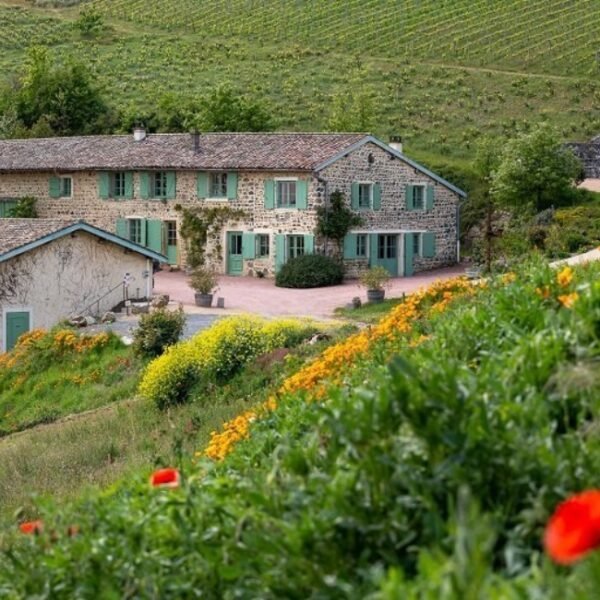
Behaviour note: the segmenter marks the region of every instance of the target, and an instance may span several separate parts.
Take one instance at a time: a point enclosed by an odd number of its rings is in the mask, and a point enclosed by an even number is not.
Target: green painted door
[[[371,266],[377,265],[382,266],[394,277],[398,275],[398,234],[376,234],[376,244],[372,244],[372,255]]]
[[[227,232],[227,274],[232,275],[241,275],[243,269],[242,232]]]
[[[6,312],[6,349],[7,351],[13,348],[20,336],[30,330],[30,317],[29,312]]]

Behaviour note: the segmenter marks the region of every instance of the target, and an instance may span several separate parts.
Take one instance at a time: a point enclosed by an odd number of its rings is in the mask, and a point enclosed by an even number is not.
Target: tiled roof
[[[78,222],[73,220],[53,219],[22,219],[10,218],[8,219],[0,219],[0,255],[45,237]]]
[[[61,171],[112,169],[181,169],[282,170],[310,170],[366,137],[363,133],[206,133],[199,135],[196,151],[193,134],[149,134],[144,140],[136,142],[132,135],[63,137],[16,140],[0,140],[0,171],[19,171],[38,170]]]
[[[134,243],[109,232],[79,220],[51,219],[39,219],[35,218],[27,219],[8,218],[0,220],[0,263],[61,237],[81,230],[133,251],[159,262],[166,262],[167,258],[161,254],[150,249]]]

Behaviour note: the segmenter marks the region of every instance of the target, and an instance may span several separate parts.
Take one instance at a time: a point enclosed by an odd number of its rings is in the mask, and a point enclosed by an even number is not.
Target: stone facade
[[[62,237],[0,263],[0,351],[4,351],[7,312],[29,312],[29,328],[50,328],[62,319],[84,312],[88,314],[101,314],[119,304],[123,299],[124,290],[121,284],[126,273],[130,273],[129,296],[142,298],[152,294],[152,261],[141,255],[82,231]]]
[[[237,197],[231,200],[217,199],[198,199],[196,170],[176,170],[176,198],[167,200],[141,200],[139,172],[133,174],[133,199],[125,200],[100,199],[98,172],[80,171],[59,173],[39,172],[0,172],[0,198],[37,197],[39,217],[83,219],[93,225],[114,232],[117,220],[135,218],[175,222],[179,233],[181,214],[175,208],[176,204],[185,207],[226,205],[244,211],[245,217],[227,223],[218,234],[209,239],[206,254],[212,256],[213,266],[220,272],[227,273],[227,232],[269,234],[269,257],[243,260],[242,274],[274,276],[276,261],[276,236],[295,234],[312,235],[317,223],[317,209],[334,190],[341,190],[350,204],[352,182],[378,183],[381,190],[381,210],[360,210],[363,223],[355,232],[398,234],[398,274],[402,275],[402,236],[407,232],[431,232],[435,234],[435,256],[427,258],[415,255],[414,270],[419,271],[453,263],[457,261],[458,194],[374,143],[366,143],[318,171],[237,171]],[[307,208],[302,210],[285,208],[265,209],[265,180],[296,179],[307,181]],[[435,187],[435,199],[431,210],[406,210],[405,185],[420,183]],[[49,179],[56,175],[72,176],[72,196],[68,198],[51,198],[49,194]],[[347,260],[347,275],[352,278],[369,265],[369,258]],[[178,235],[176,263],[180,266],[186,265],[185,246]],[[333,253],[335,244],[316,238],[315,251]]]

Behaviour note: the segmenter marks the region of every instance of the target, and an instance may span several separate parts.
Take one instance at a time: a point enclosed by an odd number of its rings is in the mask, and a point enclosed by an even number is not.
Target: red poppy
[[[25,534],[31,535],[32,534],[40,534],[43,530],[43,522],[40,520],[35,520],[33,521],[24,522],[19,525],[20,531]]]
[[[165,468],[155,471],[150,478],[150,484],[154,487],[158,487],[175,488],[180,486],[180,474],[177,468]]]
[[[568,498],[558,506],[547,525],[544,536],[544,545],[549,556],[557,563],[568,564],[575,562],[594,549],[600,547],[600,490],[589,490]]]

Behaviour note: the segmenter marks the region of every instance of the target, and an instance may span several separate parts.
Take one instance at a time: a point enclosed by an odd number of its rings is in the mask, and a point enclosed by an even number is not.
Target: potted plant
[[[217,285],[218,281],[216,273],[211,269],[204,267],[198,267],[193,270],[189,279],[189,284],[195,291],[195,301],[197,306],[204,307],[210,307],[212,303],[213,295],[218,289]]]
[[[382,266],[375,266],[363,272],[360,276],[360,285],[367,289],[367,301],[374,303],[378,303],[383,301],[385,294],[385,287],[389,285],[390,276],[389,272]]]

